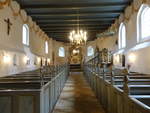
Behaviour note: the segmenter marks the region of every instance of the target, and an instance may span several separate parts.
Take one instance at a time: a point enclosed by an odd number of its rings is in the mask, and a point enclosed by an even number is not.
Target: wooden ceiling
[[[96,38],[96,34],[102,32],[110,27],[113,22],[114,24],[115,19],[119,17],[119,16],[124,10],[132,1],[133,0],[16,0],[20,3],[21,7],[27,11],[28,15],[32,16],[33,20],[37,22],[37,23],[42,29],[42,30],[46,32],[49,36],[58,41],[67,42],[69,41],[68,36],[69,38],[69,32],[76,28],[77,26],[77,16],[79,16],[80,28],[88,31],[88,40],[93,40]]]

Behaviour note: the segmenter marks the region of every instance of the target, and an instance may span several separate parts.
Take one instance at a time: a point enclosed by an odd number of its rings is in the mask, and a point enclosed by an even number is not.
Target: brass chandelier
[[[82,30],[82,29],[79,28],[80,24],[79,26],[79,13],[77,13],[77,30],[74,30],[70,32],[69,38],[72,45],[81,45],[86,44],[87,38],[87,32]]]

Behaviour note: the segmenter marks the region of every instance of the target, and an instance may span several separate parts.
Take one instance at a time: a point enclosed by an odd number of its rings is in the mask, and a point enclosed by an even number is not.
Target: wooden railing
[[[122,70],[113,69],[109,67],[107,67],[107,64],[100,64],[98,58],[98,56],[97,56],[92,59],[84,64],[84,74],[87,80],[99,101],[103,106],[107,112],[108,113],[150,113],[150,106],[149,108],[150,102],[148,102],[150,99],[150,76],[146,75],[139,74],[133,73],[135,74],[129,73],[131,74],[124,72],[126,71]]]
[[[41,112],[39,113],[50,113],[52,111],[63,88],[67,79],[69,72],[69,70],[67,69],[69,69],[67,64],[63,65],[57,65],[53,67],[51,67],[52,70],[48,70],[50,69],[50,67],[44,67],[44,69],[45,71],[40,74],[44,75],[41,77],[44,78],[43,76],[48,75],[48,73],[50,73],[54,76],[53,77],[47,84],[43,85],[43,86],[41,89],[40,97],[41,95],[41,101],[40,105],[41,103],[40,109],[41,107]]]
[[[69,72],[68,68],[69,69],[67,64],[63,64],[65,65],[60,65],[54,66],[44,67],[38,70],[30,72],[27,72],[11,76],[2,78],[0,78],[0,113],[51,113],[63,88],[68,77]]]

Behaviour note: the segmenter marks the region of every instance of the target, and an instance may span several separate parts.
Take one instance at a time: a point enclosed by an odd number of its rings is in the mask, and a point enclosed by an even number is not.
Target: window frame
[[[49,46],[48,41],[45,41],[45,53],[48,54],[49,52]]]
[[[127,30],[126,32],[126,27],[124,23],[121,23],[119,28],[118,41],[118,47],[119,49],[123,49],[126,48],[126,38],[127,32],[126,34]],[[123,32],[124,29],[124,34]],[[123,36],[124,35],[126,36]]]
[[[58,54],[59,57],[65,57],[65,48],[63,47],[59,47]]]
[[[150,35],[146,37],[142,37],[142,30],[143,32],[142,27],[143,29],[142,25],[142,21],[143,13],[145,13],[145,10],[150,9],[150,5],[149,7],[147,4],[142,4],[138,12],[137,17],[137,43],[146,42],[144,41],[150,40]]]
[[[87,55],[88,57],[93,56],[94,56],[94,48],[92,46],[88,46],[87,51]],[[89,53],[89,50],[90,52],[92,50],[92,53]],[[90,50],[90,49],[91,49],[91,50]]]
[[[25,45],[25,46],[29,46],[29,38],[31,37],[29,36],[30,31],[29,31],[29,28],[27,24],[23,24],[23,26],[22,26],[22,43],[23,43],[23,45]],[[24,39],[24,35],[27,37]],[[24,32],[27,32],[24,34]],[[23,30],[25,29],[26,31]],[[25,40],[25,41],[24,40]]]

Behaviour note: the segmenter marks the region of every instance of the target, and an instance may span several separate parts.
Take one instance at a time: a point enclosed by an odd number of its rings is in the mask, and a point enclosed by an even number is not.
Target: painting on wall
[[[122,55],[122,67],[125,67],[125,63],[126,59],[125,61],[125,55]]]
[[[123,54],[119,54],[119,60],[122,67],[125,67],[125,55]]]
[[[15,54],[13,57],[13,65],[16,66],[18,65],[17,59],[17,55]]]
[[[34,61],[34,65],[37,65],[38,64],[38,60],[35,56]]]

